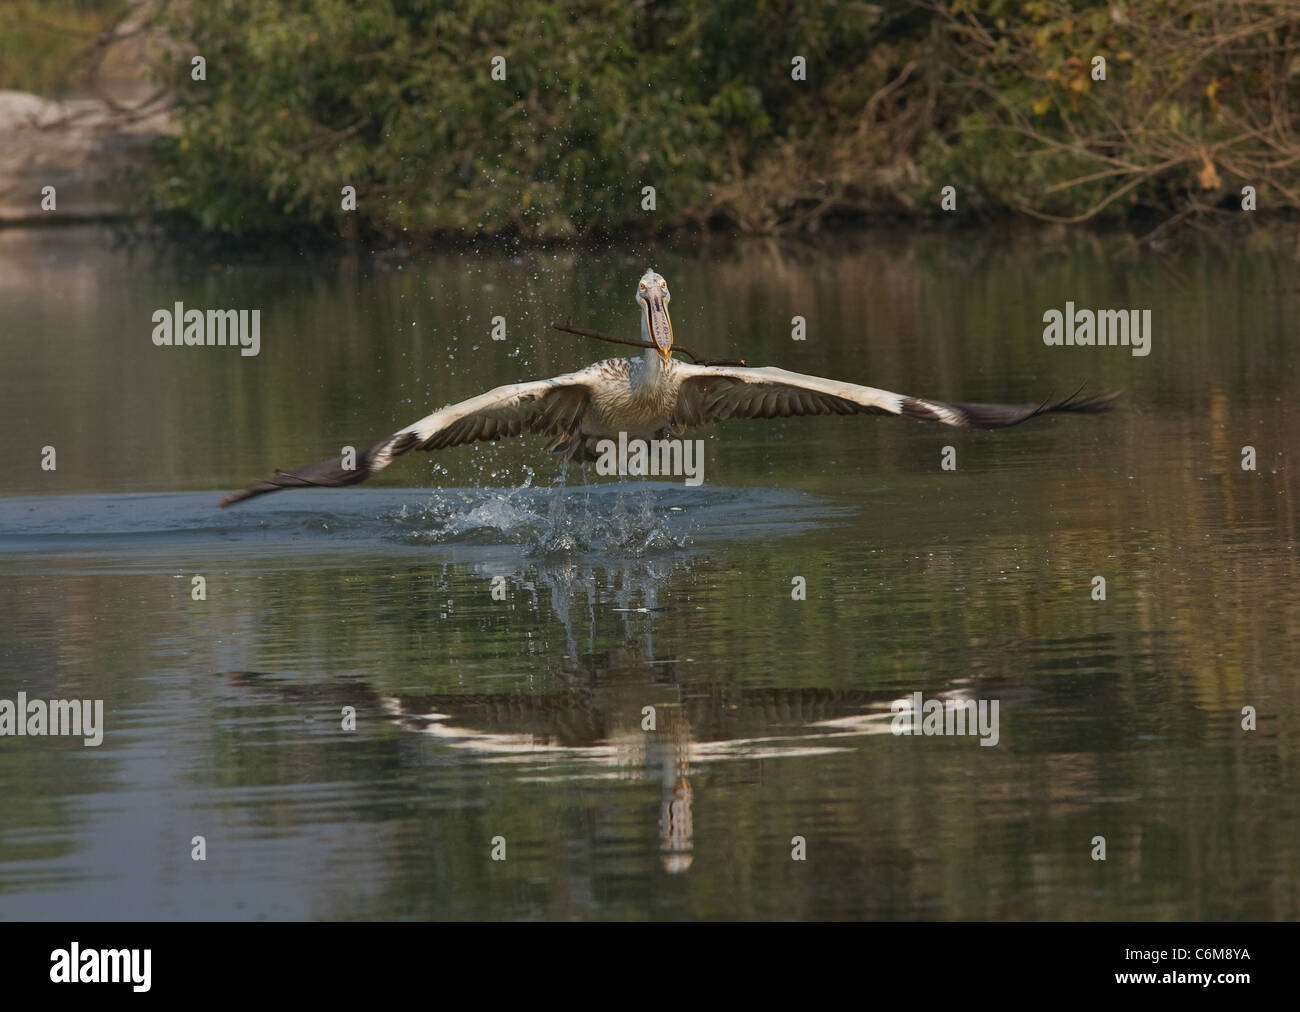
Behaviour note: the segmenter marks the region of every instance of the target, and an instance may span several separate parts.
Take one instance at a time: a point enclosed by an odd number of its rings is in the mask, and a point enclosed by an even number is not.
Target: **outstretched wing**
[[[971,428],[998,428],[1017,424],[1038,415],[1056,412],[1096,413],[1108,410],[1118,395],[1110,392],[1080,397],[1079,391],[1061,400],[1019,405],[948,402],[913,397],[880,389],[768,367],[757,368],[705,366],[681,363],[676,367],[684,374],[672,422],[683,429],[731,418],[770,418],[797,415],[850,414],[880,414],[902,416]]]
[[[569,432],[586,407],[592,384],[598,380],[607,364],[602,361],[577,372],[548,379],[503,386],[435,412],[357,453],[354,468],[344,468],[342,456],[289,471],[278,471],[271,477],[225,497],[219,502],[222,508],[264,494],[290,488],[343,486],[359,483],[387,466],[393,458],[414,449],[435,450],[482,440],[494,440],[528,433],[561,436]]]

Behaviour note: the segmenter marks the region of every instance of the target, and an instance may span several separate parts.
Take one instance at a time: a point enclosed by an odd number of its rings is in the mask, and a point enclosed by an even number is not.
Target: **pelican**
[[[795,415],[860,414],[893,415],[969,428],[1001,428],[1054,412],[1094,413],[1108,410],[1116,394],[1072,395],[1059,401],[1020,405],[942,402],[772,367],[723,366],[688,363],[673,358],[674,332],[669,312],[670,292],[665,278],[650,269],[639,280],[635,295],[646,352],[638,358],[610,358],[565,375],[503,386],[436,411],[372,445],[345,462],[342,456],[291,471],[282,471],[221,499],[222,507],[282,489],[345,486],[361,482],[388,466],[394,458],[411,450],[437,450],[474,442],[530,434],[551,437],[547,449],[580,461],[596,459],[595,444],[606,439],[671,439],[706,423],[736,418],[775,418]]]

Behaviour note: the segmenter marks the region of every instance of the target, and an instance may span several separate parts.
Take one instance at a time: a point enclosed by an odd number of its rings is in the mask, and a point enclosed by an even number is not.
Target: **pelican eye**
[[[640,282],[640,290],[645,290],[647,286],[644,282]]]

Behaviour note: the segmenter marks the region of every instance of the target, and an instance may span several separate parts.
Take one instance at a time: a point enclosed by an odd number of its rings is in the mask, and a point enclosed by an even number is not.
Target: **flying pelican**
[[[878,414],[901,416],[970,428],[1002,428],[1051,412],[1094,413],[1107,410],[1116,395],[1071,396],[1055,402],[1016,405],[944,402],[907,396],[880,389],[768,367],[725,366],[684,363],[673,359],[674,332],[668,310],[670,295],[666,279],[649,269],[638,282],[635,298],[641,312],[641,335],[648,348],[641,357],[602,360],[575,372],[551,378],[501,386],[483,394],[440,409],[364,449],[347,467],[342,456],[291,471],[283,471],[220,500],[223,507],[282,489],[344,486],[362,482],[411,449],[432,450],[529,433],[552,437],[548,449],[580,461],[596,459],[595,444],[604,439],[668,439],[707,423],[734,418],[771,418],[795,415]]]

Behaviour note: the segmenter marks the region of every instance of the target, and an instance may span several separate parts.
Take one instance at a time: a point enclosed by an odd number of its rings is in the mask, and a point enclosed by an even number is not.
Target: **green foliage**
[[[1124,6],[1107,0],[961,0],[945,5],[840,3],[836,0],[584,0],[472,0],[456,5],[414,0],[223,0],[173,6],[167,32],[177,43],[167,73],[178,94],[181,135],[169,146],[157,206],[224,233],[507,234],[543,239],[721,221],[747,232],[811,226],[831,215],[938,214],[938,189],[956,184],[963,210],[1013,210],[1062,221],[1125,215],[1142,205],[1169,214],[1227,205],[1244,184],[1257,187],[1262,205],[1300,207],[1294,109],[1300,106],[1300,8],[1284,0],[1225,6],[1211,0],[1160,0]],[[197,52],[207,60],[207,81],[191,81],[189,60]],[[342,211],[340,189],[357,187],[357,212]],[[790,79],[793,56],[807,59],[807,81]],[[642,186],[656,187],[657,211],[641,209]],[[494,56],[506,58],[506,81],[491,79]],[[1106,81],[1091,76],[1095,56],[1107,59]]]
[[[179,94],[183,133],[170,151],[169,172],[157,191],[162,207],[188,213],[205,227],[235,233],[314,226],[330,233],[346,227],[339,189],[354,185],[363,226],[382,232],[510,232],[538,239],[638,224],[656,227],[708,207],[715,180],[753,170],[771,137],[802,133],[827,116],[816,96],[829,71],[852,77],[871,36],[875,8],[827,1],[632,4],[617,0],[554,3],[475,0],[452,8],[418,0],[374,0],[360,9],[345,0],[227,0],[175,10],[169,34],[188,43],[170,60],[169,75]],[[810,60],[812,84],[790,81],[790,59],[796,53]],[[190,57],[197,52],[207,61],[207,81],[190,80]],[[641,211],[641,187],[656,187],[658,214]],[[506,58],[507,80],[492,80],[491,59]]]
[[[85,55],[89,45],[125,6],[125,0],[4,0],[0,5],[0,90],[26,91],[61,97],[78,83],[85,70]]]

